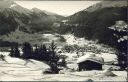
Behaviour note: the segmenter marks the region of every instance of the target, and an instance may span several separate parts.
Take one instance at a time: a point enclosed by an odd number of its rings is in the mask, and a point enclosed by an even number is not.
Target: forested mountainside
[[[52,27],[56,26],[55,25],[54,23],[57,23],[63,19],[65,17],[56,14],[45,11],[45,12],[40,10],[36,8],[34,8],[31,10],[25,8],[17,4],[12,1],[0,1],[0,33],[1,35],[6,34],[12,31],[14,31],[19,25],[20,30],[26,32],[39,32],[52,31],[52,33],[54,29]]]
[[[74,35],[80,37],[84,37],[88,39],[99,40],[99,42],[108,43],[108,41],[111,41],[109,40],[114,38],[111,37],[112,33],[108,28],[109,27],[115,24],[115,22],[121,20],[127,22],[127,2],[125,1],[103,1],[101,2],[96,4],[82,11],[75,13],[75,14],[68,17],[67,18],[63,24],[61,25],[60,30],[61,31],[63,31],[59,33],[63,33],[70,32],[74,34]]]

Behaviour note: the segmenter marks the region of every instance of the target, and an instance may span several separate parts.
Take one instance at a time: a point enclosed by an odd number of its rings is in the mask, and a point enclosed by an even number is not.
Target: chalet
[[[86,70],[102,70],[102,66],[104,63],[104,61],[102,57],[98,57],[93,54],[89,54],[91,55],[85,55],[81,57],[77,60],[77,64],[78,64],[79,71]]]

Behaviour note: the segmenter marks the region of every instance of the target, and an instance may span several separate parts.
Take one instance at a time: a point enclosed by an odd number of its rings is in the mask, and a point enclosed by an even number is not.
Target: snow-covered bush
[[[1,54],[0,55],[0,60],[5,61],[5,56]]]

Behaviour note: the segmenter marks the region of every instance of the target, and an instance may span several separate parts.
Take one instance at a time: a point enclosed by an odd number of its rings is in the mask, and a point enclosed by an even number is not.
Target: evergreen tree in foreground
[[[12,57],[20,57],[20,53],[18,45],[14,45],[16,46],[11,46],[10,54],[8,54]]]
[[[118,50],[117,56],[118,58],[118,63],[122,70],[123,70],[128,67],[128,58],[127,47],[128,43],[127,45],[128,39],[127,33],[128,25],[123,21],[117,21],[116,24],[110,27],[109,28],[114,31],[113,34],[113,35],[116,39],[116,41],[114,41],[116,45],[115,45]]]
[[[16,57],[20,57],[20,53],[18,45],[16,45],[14,49],[14,54],[15,52],[14,56]]]
[[[10,54],[8,54],[12,57],[14,57],[15,52],[14,54],[14,48],[15,47],[11,46]]]
[[[26,41],[23,45],[23,50],[22,48],[23,53],[22,57],[26,59],[28,59],[32,57],[33,50],[31,44],[27,42]]]
[[[49,50],[49,52],[51,60],[49,61],[56,63],[57,65],[57,62],[59,59],[58,55],[57,55],[55,50],[57,47],[54,41],[52,41],[49,47],[50,52]]]

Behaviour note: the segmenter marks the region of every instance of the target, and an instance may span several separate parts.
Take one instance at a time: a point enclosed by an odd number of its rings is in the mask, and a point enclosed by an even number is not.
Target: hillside
[[[0,1],[0,35],[9,34],[7,33],[14,31],[19,25],[20,30],[26,32],[30,33],[37,32],[52,32],[54,31],[53,28],[54,23],[61,21],[63,18],[64,17],[56,14],[49,14],[50,12],[43,11],[36,8],[34,8],[31,10],[25,8],[19,5],[12,1],[8,1],[4,0],[6,1]]]
[[[121,0],[116,1],[112,0],[114,1],[103,1],[99,3],[93,5],[84,10],[85,11],[90,12],[94,12],[96,10],[109,7],[120,7],[127,6],[127,2],[125,1],[119,1]]]
[[[54,25],[54,23],[57,23],[63,19],[65,17],[55,14],[48,14],[51,12],[47,13],[46,14],[46,10],[45,12],[37,8],[33,8],[32,10],[32,14],[30,14],[31,18],[31,23],[29,25],[33,33],[34,32],[42,32],[40,33],[47,32],[54,32],[54,27],[57,27],[52,25]]]
[[[88,39],[97,40],[100,42],[108,44],[110,39],[111,40],[113,41],[112,32],[107,28],[115,24],[115,22],[121,20],[126,22],[127,20],[127,2],[125,1],[103,1],[101,2],[96,4],[82,11],[75,13],[75,14],[68,17],[67,18],[67,22],[64,23],[66,24],[63,24],[62,28],[63,30],[64,33],[65,31],[65,33],[70,31],[70,32],[74,34],[76,36],[80,37],[84,37]],[[63,29],[63,27],[63,26],[66,28]],[[69,31],[67,31],[68,29]],[[111,44],[111,41],[110,42]]]

